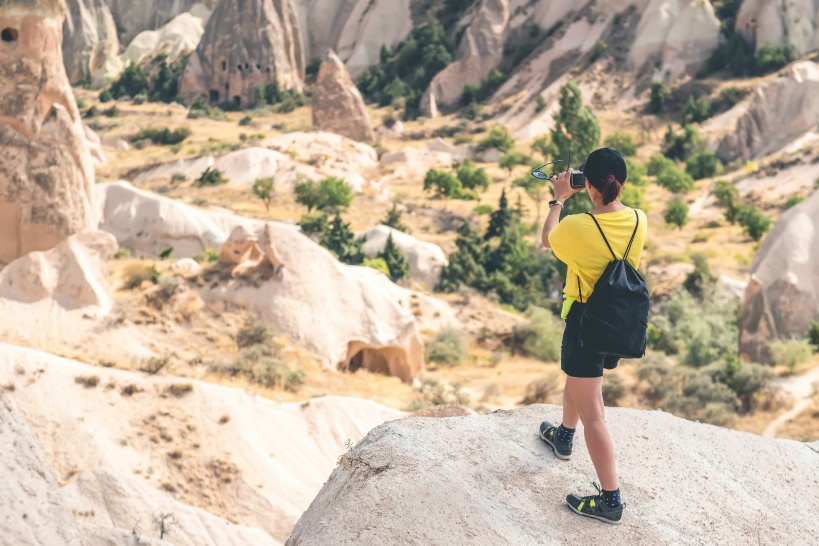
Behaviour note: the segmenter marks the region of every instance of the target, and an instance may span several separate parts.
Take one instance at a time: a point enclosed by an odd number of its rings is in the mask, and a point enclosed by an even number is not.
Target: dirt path
[[[780,380],[776,380],[774,384],[780,387],[786,392],[794,397],[796,401],[793,408],[769,423],[762,435],[765,437],[775,437],[779,429],[783,424],[797,416],[810,406],[814,383],[819,381],[819,366],[802,374],[788,377]]]

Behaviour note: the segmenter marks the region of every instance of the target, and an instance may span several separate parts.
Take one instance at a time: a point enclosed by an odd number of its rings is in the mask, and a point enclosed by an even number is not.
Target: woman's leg
[[[563,393],[563,418],[562,423],[564,427],[571,429],[576,429],[579,418],[578,410],[570,391],[569,386],[569,375],[567,378]]]
[[[611,439],[604,420],[604,407],[602,395],[602,377],[592,378],[582,378],[568,376],[566,387],[584,425],[584,435],[592,461],[603,489],[609,491],[618,490],[618,483],[613,446]],[[566,404],[564,400],[564,417]]]

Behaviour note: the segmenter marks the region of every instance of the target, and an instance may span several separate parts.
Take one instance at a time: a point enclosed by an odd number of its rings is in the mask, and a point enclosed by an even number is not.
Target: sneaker
[[[548,422],[543,422],[540,426],[540,435],[541,439],[553,448],[553,451],[556,457],[563,460],[569,460],[571,457],[573,444],[573,440],[568,442],[562,442],[558,440],[557,431],[557,427]]]
[[[622,516],[626,503],[621,503],[617,508],[609,508],[604,499],[602,490],[597,483],[592,482],[595,487],[598,491],[597,495],[582,497],[572,494],[568,495],[566,498],[567,503],[572,510],[578,514],[605,522],[611,524],[620,524],[622,520]]]

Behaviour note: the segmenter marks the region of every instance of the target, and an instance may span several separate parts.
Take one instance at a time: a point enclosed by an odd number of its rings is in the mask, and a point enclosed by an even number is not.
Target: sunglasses
[[[552,178],[551,176],[544,173],[539,169],[541,169],[547,166],[564,162],[561,160],[555,160],[555,161],[547,163],[533,170],[531,173],[533,177],[543,180],[548,180]]]

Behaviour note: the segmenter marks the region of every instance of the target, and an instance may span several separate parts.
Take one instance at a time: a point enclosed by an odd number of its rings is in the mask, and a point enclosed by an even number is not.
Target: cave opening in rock
[[[348,358],[339,364],[339,369],[353,373],[361,369],[374,373],[398,377],[404,382],[412,380],[406,351],[402,348],[393,346],[377,347],[369,346],[362,342],[351,342],[348,347]]]
[[[12,28],[4,28],[0,33],[0,38],[4,42],[14,42],[18,40],[19,35],[17,30]]]
[[[209,102],[212,103],[218,103],[219,101],[220,95],[218,90],[210,90],[209,95]]]
[[[237,95],[234,95],[233,100],[234,106],[238,108],[240,108],[242,104],[242,100],[241,96]]]

